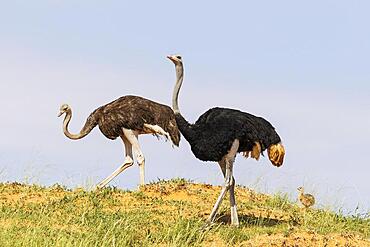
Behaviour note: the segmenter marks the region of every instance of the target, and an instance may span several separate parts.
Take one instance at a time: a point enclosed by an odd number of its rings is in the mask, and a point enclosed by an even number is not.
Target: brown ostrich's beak
[[[166,57],[172,61],[174,61],[173,57],[169,55]]]
[[[60,117],[62,115],[63,115],[64,112],[60,111],[57,116]]]

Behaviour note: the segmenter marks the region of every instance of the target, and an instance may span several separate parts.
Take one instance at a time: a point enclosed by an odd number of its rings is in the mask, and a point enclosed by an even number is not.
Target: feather
[[[259,159],[261,152],[261,144],[260,146],[259,142],[255,142],[255,146],[254,144],[252,151],[251,152],[251,157],[257,160],[259,160]]]
[[[228,153],[234,140],[238,139],[240,143],[238,151],[242,153],[246,158],[250,156],[258,160],[263,151],[267,148],[280,142],[281,140],[274,128],[269,122],[262,118],[237,110],[217,107],[209,110],[202,114],[194,124],[189,123],[178,113],[175,114],[177,123],[180,131],[184,136],[186,140],[190,143],[191,149],[197,158],[204,161],[218,161],[222,159],[224,155]]]
[[[268,156],[272,164],[278,167],[282,165],[284,160],[285,152],[284,146],[280,143],[269,146],[268,150]]]
[[[137,96],[132,96],[130,95],[121,97],[118,99],[98,108],[95,112],[99,127],[102,133],[109,139],[115,139],[122,134],[122,128],[134,130],[145,133],[144,124],[157,125],[161,127],[164,131],[168,132],[174,145],[178,146],[180,139],[180,133],[177,126],[175,116],[171,108],[165,105]]]

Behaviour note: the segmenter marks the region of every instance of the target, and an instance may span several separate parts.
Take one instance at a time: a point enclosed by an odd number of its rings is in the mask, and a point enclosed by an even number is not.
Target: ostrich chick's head
[[[58,117],[62,116],[63,114],[71,110],[70,106],[67,104],[63,104],[62,106],[61,104],[59,115],[58,113]]]
[[[304,191],[303,187],[298,187],[297,190],[301,193],[305,192]]]
[[[182,57],[179,55],[168,55],[167,58],[171,60],[175,65],[181,65],[182,63]]]

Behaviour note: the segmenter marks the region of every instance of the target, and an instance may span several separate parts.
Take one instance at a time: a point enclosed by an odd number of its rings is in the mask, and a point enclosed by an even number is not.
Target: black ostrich
[[[113,140],[120,136],[124,144],[126,153],[124,163],[109,176],[97,185],[98,188],[103,187],[124,170],[133,165],[133,150],[135,154],[137,162],[140,168],[140,184],[143,185],[145,183],[144,172],[145,159],[138,142],[138,135],[145,134],[162,135],[171,140],[174,145],[178,146],[180,139],[180,133],[177,126],[174,113],[170,107],[138,96],[123,96],[116,100],[100,107],[91,113],[79,134],[71,134],[67,128],[72,117],[72,110],[67,104],[63,104],[60,109],[59,117],[65,113],[66,115],[63,124],[63,130],[65,135],[69,138],[74,140],[81,139],[91,132],[91,130],[98,124],[101,132],[108,138]]]
[[[197,158],[203,161],[218,161],[225,179],[225,183],[219,196],[208,219],[209,224],[214,222],[217,211],[227,191],[230,193],[231,215],[231,225],[239,226],[234,191],[235,180],[232,175],[234,162],[236,154],[240,152],[246,157],[250,156],[258,160],[261,154],[267,149],[269,158],[273,165],[278,167],[282,165],[285,153],[281,140],[274,128],[269,122],[262,118],[237,110],[217,107],[210,109],[200,116],[194,124],[190,124],[180,113],[178,105],[178,96],[183,80],[183,65],[181,56],[177,55],[167,56],[175,65],[177,79],[173,94],[173,108],[175,115],[177,124],[180,131],[191,146],[191,150]]]

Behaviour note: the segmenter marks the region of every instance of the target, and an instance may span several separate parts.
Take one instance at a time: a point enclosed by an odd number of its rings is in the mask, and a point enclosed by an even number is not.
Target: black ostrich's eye
[[[177,56],[178,59],[181,59],[181,56]]]

